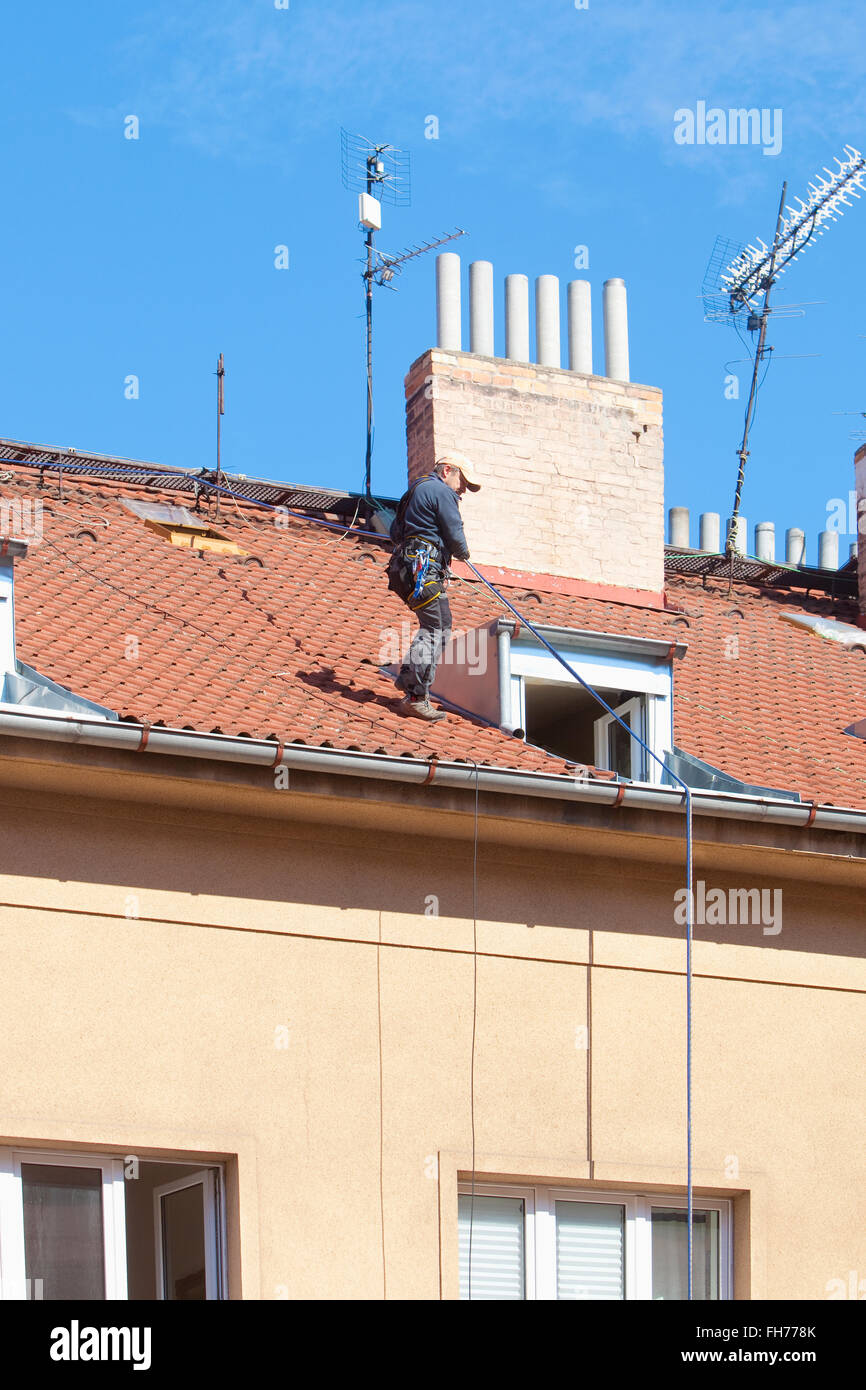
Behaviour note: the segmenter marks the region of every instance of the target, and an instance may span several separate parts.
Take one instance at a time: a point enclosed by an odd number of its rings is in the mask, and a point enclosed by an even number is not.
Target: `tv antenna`
[[[862,420],[866,420],[866,411],[834,411],[833,414],[837,416],[856,416]],[[859,429],[848,434],[849,439],[862,439],[866,438],[866,430]]]
[[[358,221],[360,229],[365,232],[365,268],[363,272],[366,319],[366,371],[367,393],[366,418],[365,496],[368,501],[372,498],[371,481],[373,431],[373,284],[395,289],[391,281],[400,274],[405,263],[465,234],[462,228],[436,239],[412,246],[397,255],[386,254],[375,248],[374,233],[382,227],[382,202],[405,207],[411,203],[410,157],[408,153],[389,144],[376,144],[359,135],[354,135],[341,128],[342,179],[344,187],[358,192]]]
[[[780,275],[806,250],[816,236],[823,236],[829,222],[840,219],[852,196],[859,198],[866,181],[866,159],[850,145],[844,146],[844,159],[835,158],[836,171],[825,167],[808,186],[808,197],[796,199],[796,208],[786,204],[787,182],[783,183],[774,237],[769,247],[761,238],[745,246],[718,237],[705,274],[703,297],[706,321],[732,323],[738,330],[744,318],[747,331],[758,334],[753,356],[753,369],[741,443],[737,452],[739,463],[733,510],[728,526],[726,551],[732,558],[736,548],[738,523],[750,431],[760,386],[759,375],[765,356],[768,360],[774,349],[766,344],[771,289]]]

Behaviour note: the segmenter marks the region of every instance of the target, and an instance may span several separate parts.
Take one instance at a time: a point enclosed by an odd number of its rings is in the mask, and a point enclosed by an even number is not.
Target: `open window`
[[[101,1155],[8,1150],[0,1151],[0,1291],[3,1299],[82,1300],[204,1301],[225,1297],[225,1243],[223,1177],[221,1166]]]
[[[153,1187],[154,1216],[155,1296],[161,1300],[188,1301],[218,1298],[218,1258],[215,1189],[215,1176],[213,1170],[204,1169]]]
[[[613,709],[613,714],[604,714],[594,723],[594,759],[596,767],[612,770],[621,778],[639,781],[646,780],[646,751],[632,734],[646,743],[647,736],[646,699],[641,695],[634,695]]]
[[[623,778],[660,784],[665,779],[664,761],[673,746],[673,673],[675,660],[686,655],[684,642],[534,624],[537,635],[513,619],[498,618],[467,633],[455,633],[443,652],[433,691],[435,698],[460,711],[473,714],[567,761],[612,771]],[[587,686],[599,694],[610,710],[617,711],[627,728],[616,722]],[[632,730],[655,756],[650,756],[627,731]]]
[[[522,725],[527,741],[572,761],[614,771],[623,779],[647,780],[646,755],[638,742],[589,694],[575,684],[526,679],[520,692],[522,704]],[[630,730],[646,743],[649,723],[648,696],[617,689],[599,689],[599,694]]]
[[[544,649],[526,639],[510,642],[510,724],[523,731],[526,741],[570,761],[611,771],[621,778],[636,781],[662,782],[662,761],[672,746],[673,677],[670,647],[637,639],[607,639],[601,634],[560,633],[557,648],[569,667],[597,692],[622,723],[610,713]],[[661,761],[648,756],[642,741]]]

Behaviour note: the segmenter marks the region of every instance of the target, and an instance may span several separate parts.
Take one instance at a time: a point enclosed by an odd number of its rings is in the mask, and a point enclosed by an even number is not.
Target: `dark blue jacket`
[[[453,556],[462,560],[469,559],[469,552],[463,527],[457,494],[436,475],[431,474],[423,477],[401,498],[396,517],[390,529],[391,538],[398,546],[416,535],[440,546],[442,561],[446,567]]]

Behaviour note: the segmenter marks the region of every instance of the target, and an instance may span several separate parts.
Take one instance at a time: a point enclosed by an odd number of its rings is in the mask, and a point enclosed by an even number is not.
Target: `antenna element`
[[[739,462],[733,511],[729,523],[726,551],[732,558],[737,545],[737,529],[749,439],[759,387],[759,365],[774,350],[765,343],[770,312],[770,292],[777,279],[810,244],[827,230],[826,224],[842,216],[851,196],[858,198],[866,183],[866,159],[850,145],[843,147],[844,159],[835,158],[836,171],[825,167],[808,186],[808,199],[796,198],[796,208],[785,203],[787,183],[783,184],[774,237],[769,247],[761,238],[745,246],[718,238],[705,275],[703,295],[706,321],[736,323],[746,309],[746,329],[758,334],[742,439],[737,455]],[[753,303],[763,292],[763,305]]]

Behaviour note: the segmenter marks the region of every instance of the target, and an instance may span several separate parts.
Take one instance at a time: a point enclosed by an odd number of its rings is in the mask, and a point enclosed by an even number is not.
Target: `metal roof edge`
[[[599,782],[558,774],[511,769],[436,758],[420,759],[346,751],[288,742],[199,733],[168,727],[39,715],[0,711],[0,735],[169,755],[310,771],[474,790],[475,785],[489,791],[671,812],[682,812],[685,798],[679,789],[643,783]],[[691,791],[693,813],[697,815],[784,824],[792,828],[840,831],[866,835],[866,809],[785,801],[736,793]]]
[[[564,645],[569,643],[601,651],[631,651],[636,654],[662,658],[673,657],[682,658],[688,649],[687,643],[670,639],[647,638],[625,634],[571,628],[533,622],[533,626],[545,636]],[[532,631],[524,624],[518,624],[514,618],[498,618],[496,622],[496,631],[509,631],[513,641],[533,640]],[[515,640],[515,627],[519,632]]]

